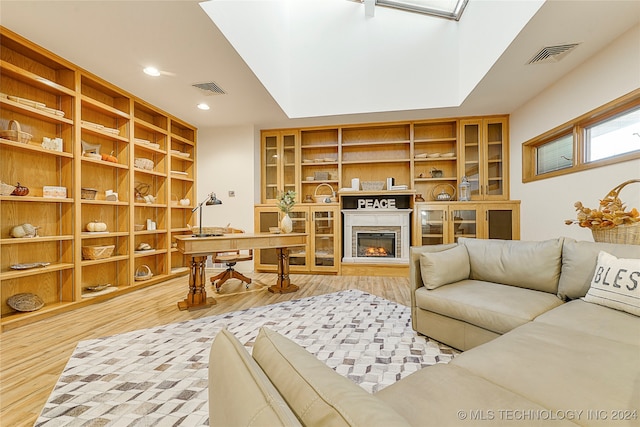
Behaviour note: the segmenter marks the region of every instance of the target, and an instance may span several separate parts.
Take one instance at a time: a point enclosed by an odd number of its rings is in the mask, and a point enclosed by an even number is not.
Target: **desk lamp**
[[[205,203],[207,206],[214,205],[220,205],[222,204],[221,200],[217,199],[215,193],[210,193],[204,201],[200,202],[197,206],[192,209],[192,213],[199,209],[199,233],[192,236],[197,237],[209,237],[218,235],[222,234],[208,233],[204,233],[202,226],[202,208]]]

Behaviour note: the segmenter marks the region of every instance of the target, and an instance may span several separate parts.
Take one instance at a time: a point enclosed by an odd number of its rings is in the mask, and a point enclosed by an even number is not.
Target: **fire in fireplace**
[[[357,257],[393,258],[395,258],[396,240],[396,234],[394,233],[359,232],[357,235]]]

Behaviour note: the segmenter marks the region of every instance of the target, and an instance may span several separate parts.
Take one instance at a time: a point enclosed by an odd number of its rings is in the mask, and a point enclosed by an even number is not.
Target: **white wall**
[[[568,236],[580,240],[593,240],[590,230],[575,225],[567,226],[563,220],[575,218],[574,202],[581,201],[585,206],[597,208],[598,202],[615,186],[631,178],[640,178],[640,160],[632,161],[529,183],[522,183],[522,143],[534,137],[634,90],[640,88],[640,26],[636,26],[569,74],[512,113],[510,118],[511,176],[511,199],[521,199],[521,239],[526,240],[541,240],[562,236]],[[632,184],[623,190],[620,199],[630,207],[640,207],[640,184]]]
[[[224,204],[217,206],[203,206],[203,226],[225,226],[229,224],[235,228],[241,228],[248,232],[253,232],[253,212],[254,198],[257,185],[254,172],[256,161],[254,156],[259,156],[259,150],[255,149],[254,143],[255,139],[253,126],[200,129],[198,135],[197,160],[197,203],[203,200],[213,191]],[[228,191],[235,191],[235,197],[229,197]]]
[[[239,127],[211,128],[199,129],[198,135],[197,158],[197,202],[204,200],[210,192],[215,192],[218,198],[222,200],[223,204],[216,206],[203,206],[203,226],[225,226],[229,223],[231,227],[243,229],[247,232],[253,232],[253,208],[256,193],[259,189],[255,172],[260,152],[255,145],[256,140],[253,126],[241,126]],[[242,262],[235,267],[238,271],[246,273],[253,271],[253,262]],[[229,197],[229,191],[235,191],[235,197]]]

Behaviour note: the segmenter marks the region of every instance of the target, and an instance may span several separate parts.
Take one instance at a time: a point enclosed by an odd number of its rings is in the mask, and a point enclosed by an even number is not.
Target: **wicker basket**
[[[134,164],[137,168],[145,170],[153,170],[154,166],[154,162],[152,160],[145,158],[135,158],[134,160]]]
[[[324,183],[317,186],[314,192],[314,199],[316,203],[325,203],[336,202],[335,197],[333,197],[333,196],[335,192],[332,186],[328,184]],[[317,193],[323,187],[328,187],[330,190],[330,194],[326,195],[327,194],[323,195]]]
[[[115,245],[91,245],[87,246],[82,246],[82,253],[83,259],[88,260],[95,260],[104,259],[110,257],[115,249]]]
[[[202,234],[221,235],[229,233],[229,228],[227,227],[202,227]],[[201,234],[200,227],[194,227],[190,230],[195,234]]]
[[[142,281],[151,279],[153,276],[153,274],[150,268],[146,265],[141,265],[135,270],[134,279],[137,281]]]
[[[81,188],[81,199],[88,200],[95,200],[97,194],[97,190],[92,188]]]
[[[383,190],[385,183],[384,181],[363,181],[361,182],[362,190],[365,191],[378,191]]]
[[[32,139],[32,135],[26,132],[21,131],[20,123],[14,120],[10,120],[7,130],[0,130],[0,137],[9,140],[23,143],[27,143]],[[12,129],[13,126],[16,129]]]
[[[592,234],[595,242],[623,244],[640,245],[640,222],[636,222],[631,224],[624,224],[609,228],[591,228]],[[640,179],[633,179],[624,182],[621,184],[613,188],[605,197],[605,199],[618,199],[620,191],[626,186],[633,183],[640,183]]]
[[[593,228],[591,229],[593,236],[595,242],[640,245],[640,223],[634,223],[636,224],[621,225],[611,228]]]

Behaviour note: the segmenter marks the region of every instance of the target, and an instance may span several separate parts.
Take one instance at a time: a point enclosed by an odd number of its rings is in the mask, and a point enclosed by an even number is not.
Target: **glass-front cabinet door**
[[[283,214],[275,205],[268,206],[264,205],[254,207],[254,221],[256,233],[270,233],[272,229],[279,227]],[[276,249],[260,249],[254,251],[254,263],[256,271],[273,272],[277,271],[278,260]],[[299,247],[291,247],[289,251],[290,272],[305,272],[308,270],[307,249],[304,245]],[[306,207],[294,207],[294,209],[289,215],[292,221],[292,233],[309,233],[309,209]]]
[[[262,144],[263,178],[262,176],[263,194],[263,200],[275,200],[277,196],[278,186],[278,133],[273,134],[264,134]]]
[[[417,203],[414,208],[414,236],[413,245],[415,246],[457,243],[460,237],[482,238],[481,223],[481,208],[479,204],[464,202],[434,202],[432,203]]]
[[[307,270],[308,262],[307,250],[309,245],[305,246],[298,246],[289,248],[289,258],[290,270],[293,272],[304,272]],[[293,211],[289,213],[289,215],[292,221],[292,233],[309,233],[308,225],[309,223],[309,210],[305,207],[294,207]],[[280,219],[284,214],[280,213]]]
[[[506,132],[506,119],[484,119],[486,128],[485,165],[485,187],[483,192],[485,201],[493,199],[500,200],[507,198],[506,179],[507,174],[506,167],[506,149],[507,145],[505,140]]]
[[[262,202],[265,203],[275,202],[280,192],[297,191],[298,175],[297,161],[299,156],[298,141],[298,132],[294,130],[290,131],[270,131],[262,133],[261,153],[262,159]]]
[[[280,221],[279,210],[275,207],[270,207],[263,206],[254,208],[254,215],[255,233],[269,233],[271,229],[279,227]],[[278,261],[277,254],[275,249],[260,249],[258,250],[254,250],[254,260],[255,270],[264,271],[276,272],[277,270]]]
[[[282,186],[278,189],[285,192],[290,191],[296,191],[296,184],[297,180],[296,169],[296,155],[297,149],[296,142],[297,138],[295,133],[282,133],[282,154],[281,156],[282,160],[281,164],[282,170]],[[297,202],[301,202],[298,196]]]
[[[461,130],[459,156],[459,177],[466,176],[470,184],[470,194],[472,200],[508,200],[508,186],[505,178],[508,174],[508,144],[507,137],[508,133],[506,116],[488,119],[460,120]]]
[[[425,245],[430,245],[445,244],[448,236],[448,226],[447,222],[448,214],[448,210],[447,205],[434,205],[417,203],[415,206],[414,212],[415,216],[414,223],[414,245],[420,246]]]
[[[476,206],[472,205],[463,209],[461,209],[456,206],[451,207],[449,214],[451,226],[450,229],[450,233],[448,243],[457,243],[460,237],[476,238],[479,237],[478,228],[478,211]]]
[[[470,185],[469,192],[472,200],[478,200],[482,199],[481,165],[481,161],[480,157],[481,153],[481,140],[482,136],[481,127],[481,121],[474,122],[466,121],[461,121],[461,139],[460,156],[461,158],[459,163],[461,176],[466,176]]]
[[[329,271],[333,272],[338,271],[339,248],[338,244],[340,240],[338,227],[339,219],[339,208],[336,206],[313,206],[311,209],[311,247],[310,245],[312,270],[319,271]]]

